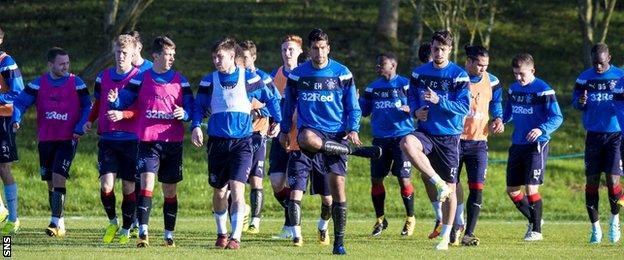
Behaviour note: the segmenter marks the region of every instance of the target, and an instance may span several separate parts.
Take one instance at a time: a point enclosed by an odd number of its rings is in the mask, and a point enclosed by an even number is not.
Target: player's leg
[[[599,192],[601,172],[604,167],[602,166],[603,162],[603,158],[606,154],[602,155],[601,142],[601,134],[587,132],[585,143],[585,152],[584,159],[586,183],[585,188],[585,205],[592,228],[590,243],[595,244],[600,243],[602,239],[602,232],[599,219]],[[618,169],[619,167],[619,159],[618,161]]]
[[[7,220],[2,230],[3,235],[9,235],[18,231],[20,224],[18,218],[18,202],[17,198],[18,192],[17,184],[14,179],[11,170],[11,163],[18,160],[17,147],[15,141],[15,134],[13,130],[11,117],[0,117],[0,123],[2,127],[0,130],[0,137],[2,138],[3,146],[0,159],[0,178],[2,179],[4,186],[4,192],[6,200],[6,204],[7,210],[3,204],[1,196],[0,199],[0,222]]]
[[[344,245],[344,240],[346,228],[347,214],[347,200],[345,184],[346,184],[346,173],[347,155],[323,155],[324,162],[327,167],[329,175],[329,188],[332,198],[332,218],[334,222],[334,233],[333,254],[337,254],[341,255],[346,253]],[[327,139],[331,139],[338,143],[346,144],[346,140],[340,135],[335,136],[327,135]]]
[[[213,212],[216,224],[217,232],[217,239],[215,245],[217,248],[224,249],[227,244],[228,235],[227,226],[228,211],[227,192],[228,187],[225,183],[221,187],[217,187],[213,186],[213,196],[212,200],[213,208]]]
[[[437,199],[437,191],[434,185],[429,181],[429,177],[423,174],[420,175],[420,176],[425,188],[428,197],[431,203],[432,209],[435,215],[434,227],[433,230],[429,233],[428,238],[431,239],[438,237],[440,233],[441,229],[441,221],[442,217],[441,204]]]
[[[298,135],[298,142],[301,148],[310,152],[321,152],[330,155],[349,155],[347,154],[368,158],[379,158],[381,155],[381,149],[376,146],[366,147],[364,146],[351,148],[348,144],[340,141],[325,137],[317,131],[309,128],[302,128]]]
[[[411,163],[405,154],[400,148],[400,138],[396,138],[392,140],[392,147],[391,151],[392,157],[392,165],[391,170],[393,175],[397,177],[400,188],[401,197],[405,208],[406,215],[406,219],[400,235],[407,236],[412,236],[415,228],[414,203],[414,189],[411,180]]]
[[[228,243],[227,221],[229,214],[228,209],[229,205],[228,201],[229,195],[227,182],[229,182],[229,173],[227,173],[227,165],[229,162],[230,150],[227,141],[216,138],[209,138],[207,144],[207,160],[208,166],[209,184],[213,189],[213,199],[212,197],[213,211],[216,225],[217,237],[215,246],[220,249],[225,249]]]
[[[377,236],[381,235],[382,231],[386,229],[388,225],[388,223],[385,217],[385,201],[386,193],[384,183],[384,179],[390,171],[392,163],[392,153],[388,152],[390,149],[384,149],[383,142],[388,139],[383,139],[375,138],[373,141],[373,145],[378,145],[382,147],[383,151],[381,157],[377,159],[371,159],[370,162],[371,186],[371,197],[375,213],[376,219],[371,236]]]
[[[446,201],[442,201],[442,227],[440,237],[441,237],[440,241],[435,248],[437,250],[447,250],[449,245],[451,232],[454,222],[457,204],[457,198],[454,194],[457,180],[457,170],[459,166],[459,155],[458,151],[459,141],[459,136],[446,136],[444,137],[435,137],[430,139],[432,143],[432,151],[430,155],[430,162],[435,172],[438,172],[439,176],[446,184],[450,188],[450,195]]]
[[[528,168],[532,170],[525,175],[525,185],[528,196],[529,208],[531,215],[533,225],[532,230],[529,235],[525,237],[525,241],[535,241],[543,239],[541,228],[542,224],[542,216],[543,202],[539,190],[539,186],[543,184],[546,162],[548,154],[548,143],[537,142],[537,149],[532,149],[531,154],[530,167]]]
[[[100,177],[100,196],[101,202],[109,221],[102,239],[104,243],[111,243],[115,236],[119,228],[116,212],[116,200],[114,190],[115,181],[119,167],[119,162],[115,147],[115,143],[111,141],[99,139],[98,144],[98,165]]]
[[[230,238],[226,247],[228,249],[236,250],[240,248],[241,237],[244,225],[243,220],[246,213],[245,192],[245,184],[248,178],[252,164],[252,142],[251,138],[242,138],[240,139],[228,140],[230,149],[229,148],[230,159],[225,169],[228,174],[230,191],[232,200],[230,216],[232,231]]]
[[[423,175],[427,176],[427,181],[431,183],[436,187],[437,197],[437,201],[443,201],[451,195],[451,192],[449,188],[436,172],[433,168],[427,156],[427,154],[431,152],[432,144],[428,136],[419,132],[414,132],[404,137],[401,141],[401,149],[411,162],[421,173]]]
[[[100,198],[106,214],[108,218],[109,222],[106,228],[103,238],[103,243],[111,243],[115,236],[119,228],[119,226],[116,214],[116,200],[114,190],[114,186],[116,177],[116,173],[112,172],[107,172],[100,175]]]
[[[328,233],[328,228],[329,222],[331,218],[333,201],[328,189],[329,182],[327,176],[324,181],[327,185],[327,193],[321,194],[321,209],[320,216],[317,227],[318,239],[319,244],[326,246],[330,244],[330,239]]]
[[[147,171],[142,171],[140,175],[141,177],[141,191],[137,202],[138,206],[137,217],[139,221],[139,233],[138,238],[137,247],[145,247],[149,246],[149,231],[148,233],[149,220],[152,206],[153,188],[154,190],[156,172],[158,172],[158,168],[148,167],[143,168],[147,169],[151,168],[153,170]],[[151,162],[156,161],[154,160],[150,160]],[[147,161],[144,162],[147,164]]]
[[[122,214],[122,226],[119,231],[119,244],[128,244],[130,237],[130,229],[134,221],[137,201],[135,190],[135,182],[133,176],[131,181],[122,179],[122,189],[123,197],[121,206]]]
[[[606,134],[605,151],[606,156],[604,157],[607,161],[603,164],[607,167],[604,172],[608,173],[606,179],[608,191],[611,214],[609,225],[609,239],[611,243],[615,243],[619,241],[621,236],[619,220],[619,215],[621,204],[624,204],[624,197],[622,194],[622,189],[620,183],[620,176],[622,175],[621,162],[621,154],[620,150],[621,142],[621,132]]]
[[[527,164],[524,160],[529,158],[523,154],[530,152],[531,146],[527,150],[526,145],[513,145],[513,143],[509,149],[507,168],[506,166],[506,190],[509,197],[523,216],[528,220],[527,230],[525,237],[532,231],[533,222],[529,208],[529,204],[528,199],[524,192],[521,189],[525,182],[525,175],[527,175],[527,168],[525,164]]]
[[[69,171],[71,167],[71,164],[75,155],[77,141],[73,140],[67,141],[55,141],[53,146],[55,147],[52,154],[53,158],[51,183],[53,187],[53,191],[51,199],[52,219],[51,224],[46,231],[49,236],[63,237],[65,234],[64,209],[66,197],[66,181],[69,176]]]
[[[9,235],[15,233],[19,230],[19,222],[17,212],[17,186],[11,172],[11,162],[6,162],[4,163],[0,163],[0,177],[4,184],[4,192],[7,202],[7,207],[3,206],[1,195],[0,198],[0,222],[7,220],[2,230],[3,235]]]
[[[479,239],[475,236],[474,231],[479,217],[483,199],[482,198],[483,190],[486,176],[488,155],[487,152],[487,142],[481,141],[476,144],[474,156],[471,156],[466,162],[468,181],[469,194],[465,204],[467,215],[466,229],[462,240],[462,244],[468,246],[475,246],[479,244]]]
[[[252,146],[254,147],[251,172],[249,176],[249,183],[251,188],[250,193],[251,217],[251,221],[249,224],[247,232],[253,234],[259,233],[260,222],[264,201],[263,181],[264,175],[264,163],[266,155],[266,137],[256,133],[252,135]]]
[[[121,160],[119,165],[118,176],[121,180],[123,197],[121,205],[122,217],[122,225],[119,231],[119,244],[128,244],[131,234],[130,230],[136,218],[137,199],[136,194],[136,182],[141,182],[136,180],[139,175],[136,165],[138,150],[138,140],[132,140],[130,141],[124,141],[120,148]],[[138,235],[138,226],[137,228],[137,237]]]
[[[303,246],[303,240],[301,230],[301,216],[302,212],[301,205],[301,200],[306,189],[308,180],[313,169],[312,164],[313,159],[309,156],[316,156],[302,151],[295,151],[291,153],[287,169],[288,179],[290,190],[289,199],[287,207],[288,211],[288,218],[292,227],[292,240],[294,246]]]
[[[279,143],[278,138],[273,138],[269,158],[270,162],[269,169],[269,177],[274,197],[282,207],[284,212],[284,224],[282,228],[282,232],[280,234],[272,236],[272,238],[280,239],[285,238],[291,238],[292,234],[291,229],[292,229],[288,215],[288,204],[290,189],[287,185],[287,176],[286,172],[289,155]]]
[[[164,198],[163,212],[164,222],[164,241],[166,247],[175,247],[174,234],[177,216],[178,207],[177,194],[177,183],[162,183],[162,187]]]

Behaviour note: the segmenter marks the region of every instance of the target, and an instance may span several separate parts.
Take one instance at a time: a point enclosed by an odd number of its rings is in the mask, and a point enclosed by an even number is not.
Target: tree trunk
[[[107,49],[100,54],[88,63],[88,65],[78,74],[82,79],[90,82],[94,80],[98,72],[102,70],[111,64],[114,58],[113,48],[115,38],[122,33],[134,29],[142,13],[154,0],[135,0],[129,1],[118,16],[118,10],[119,0],[109,0],[106,7],[103,24],[105,29],[105,38],[108,42]]]
[[[423,25],[423,20],[424,0],[412,0],[411,3],[414,10],[414,15],[412,19],[412,26],[414,30],[414,37],[412,40],[411,49],[411,55],[410,64],[412,68],[420,64],[418,53],[423,37],[424,30]]]
[[[495,1],[489,1],[490,6],[489,6],[488,10],[489,12],[488,17],[488,21],[486,29],[484,34],[482,38],[482,43],[485,48],[489,49],[490,47],[490,42],[496,14],[497,10],[496,6]]]
[[[398,19],[399,0],[381,0],[380,3],[378,20],[377,25],[377,33],[382,37],[388,40],[392,41],[396,41],[397,37]]]
[[[617,0],[578,0],[578,9],[579,21],[581,32],[581,36],[583,40],[583,53],[584,57],[583,61],[585,66],[588,67],[592,66],[591,59],[591,47],[597,42],[605,42],[607,37],[611,19]],[[600,20],[599,15],[603,15]]]

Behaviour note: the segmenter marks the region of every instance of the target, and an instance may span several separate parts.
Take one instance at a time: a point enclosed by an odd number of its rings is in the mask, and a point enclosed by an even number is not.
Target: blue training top
[[[577,79],[572,98],[572,104],[574,108],[583,111],[583,125],[587,131],[607,133],[619,132],[621,128],[617,121],[615,108],[613,102],[613,95],[616,84],[621,77],[624,76],[624,70],[623,70],[611,64],[609,69],[603,73],[599,74],[592,68],[581,73]],[[583,95],[584,91],[587,91],[587,103],[581,106],[578,101],[579,97]]]
[[[428,117],[426,121],[418,121],[418,130],[433,135],[460,135],[463,131],[463,125],[464,117],[468,114],[470,102],[469,77],[467,73],[453,62],[449,62],[446,67],[439,69],[434,67],[432,61],[418,67],[413,70],[410,80],[410,86],[408,94],[409,105],[412,113],[423,106],[429,106]],[[437,105],[421,99],[427,88],[429,88],[436,92],[440,99]]]
[[[519,83],[515,82],[510,86],[503,117],[504,122],[514,121],[514,130],[512,136],[512,144],[530,144],[534,143],[526,140],[527,135],[533,128],[538,128],[542,131],[542,135],[537,138],[537,142],[544,142],[550,140],[550,135],[563,123],[563,116],[555,96],[555,92],[546,82],[536,77],[532,82],[525,86],[521,86]]]
[[[310,60],[292,70],[288,77],[284,98],[283,118],[292,118],[296,106],[297,109],[297,128],[306,127],[330,133],[335,133],[349,131],[359,131],[360,125],[361,112],[357,97],[357,93],[352,74],[347,67],[330,58],[325,68],[318,69],[314,68]],[[291,128],[292,121],[284,120],[281,127],[281,133],[287,133]]]
[[[401,106],[407,105],[407,93],[409,86],[409,79],[396,74],[392,79],[388,80],[384,77],[380,77],[367,86],[363,96],[358,100],[361,108],[363,116],[371,116],[371,124],[373,137],[378,138],[383,138],[400,137],[406,135],[414,130],[414,124],[413,119],[410,114],[400,110]]]

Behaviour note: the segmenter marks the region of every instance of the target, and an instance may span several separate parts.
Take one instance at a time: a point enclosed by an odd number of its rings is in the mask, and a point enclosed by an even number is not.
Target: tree
[[[399,0],[384,0],[380,1],[378,21],[377,22],[377,33],[380,38],[393,44],[397,42],[397,36],[399,9]]]
[[[615,6],[617,0],[578,0],[578,12],[583,42],[584,63],[587,67],[591,67],[591,61],[590,52],[593,45],[598,42],[604,42],[607,36],[611,17],[613,13]]]
[[[423,37],[424,32],[423,21],[423,13],[425,5],[425,0],[410,0],[409,2],[412,7],[414,12],[412,20],[413,33],[414,37],[413,37],[410,49],[411,54],[410,63],[412,67],[417,66],[420,62],[418,56],[418,51],[421,45]]]
[[[104,32],[103,37],[108,43],[107,49],[92,60],[83,71],[79,73],[80,77],[88,81],[92,81],[96,77],[97,73],[112,63],[114,56],[113,50],[115,38],[119,35],[124,32],[130,31],[134,29],[142,13],[155,0],[129,0],[120,12],[119,9],[119,0],[108,0],[104,14],[104,22],[103,20]]]
[[[496,14],[500,11],[497,4],[497,0],[472,0],[469,6],[470,12],[464,12],[464,18],[468,31],[469,39],[468,43],[471,45],[475,44],[476,37],[478,36],[480,40],[480,44],[485,47],[489,48],[491,36]],[[471,17],[467,17],[467,14],[471,14]],[[486,18],[486,22],[482,20]]]

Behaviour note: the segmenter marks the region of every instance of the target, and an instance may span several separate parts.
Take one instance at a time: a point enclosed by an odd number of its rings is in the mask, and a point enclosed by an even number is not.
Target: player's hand
[[[177,105],[173,105],[175,106],[173,114],[174,118],[178,120],[183,120],[185,112],[183,108]]]
[[[399,107],[399,110],[409,114],[410,112],[410,107],[407,105],[401,105],[403,106]]]
[[[92,128],[92,123],[87,121],[83,126],[83,132],[86,134],[90,132]]]
[[[288,152],[290,149],[290,138],[288,134],[289,133],[280,133],[279,136],[279,141],[283,148]]]
[[[588,97],[587,94],[587,90],[584,90],[583,94],[580,96],[579,97],[578,101],[580,105],[584,106],[585,105],[586,105]]]
[[[80,140],[81,136],[80,134],[74,133],[73,134],[73,140],[77,142]]]
[[[428,112],[429,108],[428,106],[422,106],[422,107],[415,111],[415,116],[418,120],[423,121],[427,121],[428,116]]]
[[[422,96],[423,100],[431,102],[433,104],[438,104],[439,102],[439,97],[436,92],[431,89],[428,86],[427,89],[423,94]]]
[[[490,127],[490,131],[494,134],[499,134],[504,132],[504,125],[501,118],[497,118],[491,123]]]
[[[200,127],[195,127],[192,131],[191,142],[197,147],[201,147],[203,144],[203,133]]]
[[[108,119],[112,122],[117,122],[123,119],[123,112],[118,110],[109,110],[108,112],[107,110],[107,115]]]
[[[19,130],[20,126],[21,125],[17,122],[13,122],[12,128],[14,133],[15,133]]]
[[[351,143],[358,146],[362,145],[362,142],[360,141],[358,132],[354,131],[350,131],[344,138],[344,139],[348,139]]]
[[[280,132],[280,124],[275,122],[271,124],[268,131],[268,137],[273,138],[277,136]]]
[[[538,137],[542,135],[542,130],[541,130],[538,128],[534,128],[527,134],[526,139],[526,140],[530,142],[534,142],[536,141]]]
[[[117,88],[116,88],[109,90],[107,97],[107,100],[112,103],[113,102],[115,102],[118,98],[119,93]]]

